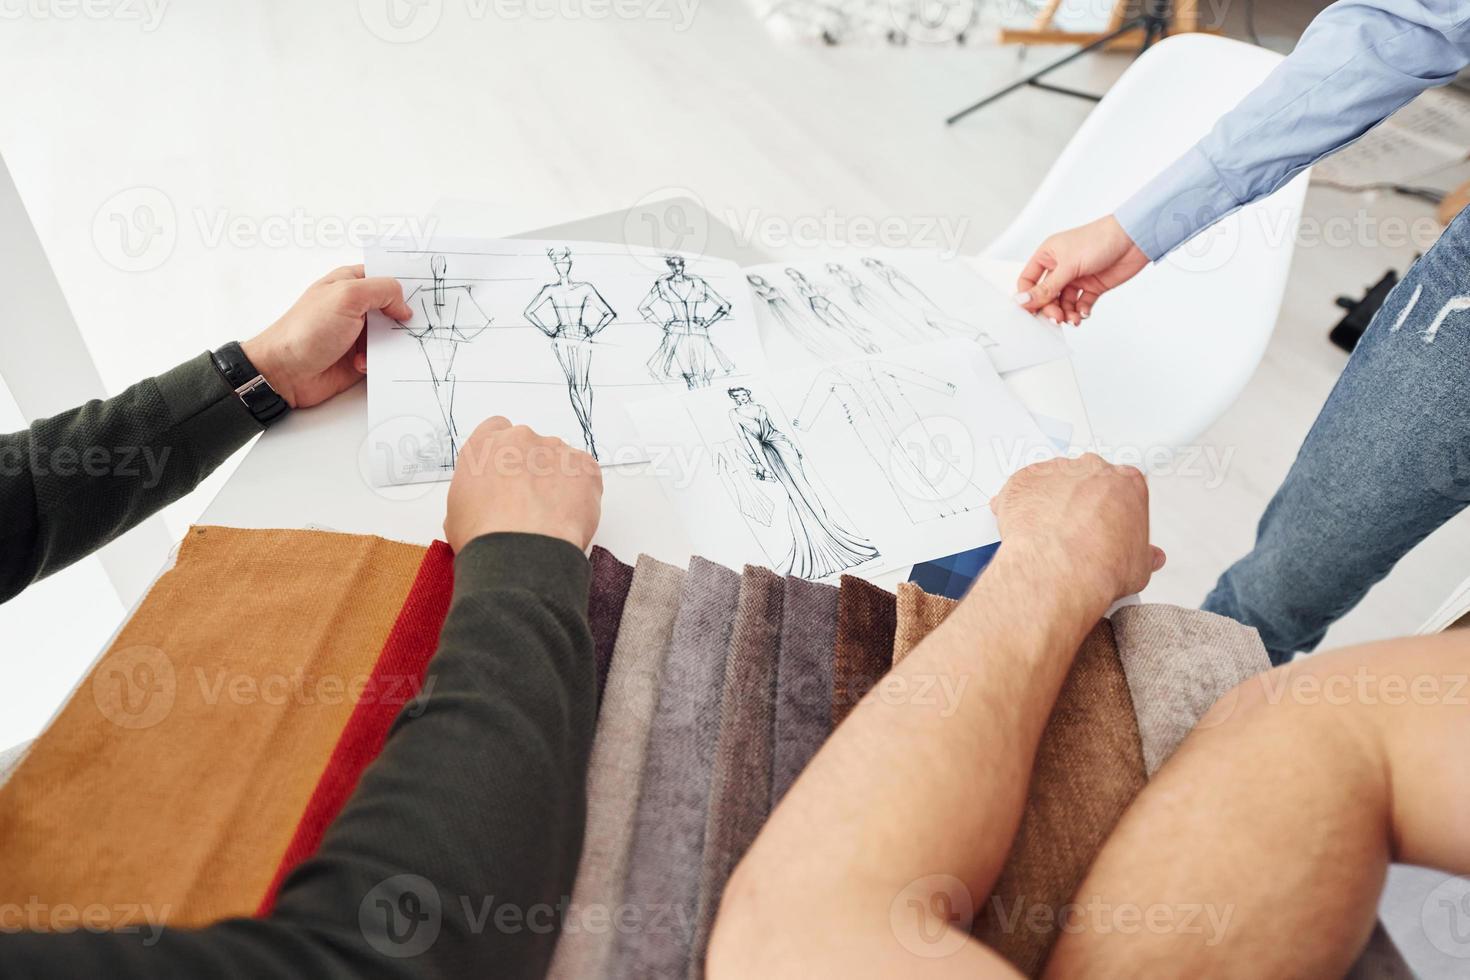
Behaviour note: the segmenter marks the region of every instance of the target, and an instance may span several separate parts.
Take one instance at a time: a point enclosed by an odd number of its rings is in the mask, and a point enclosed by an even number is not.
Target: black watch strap
[[[238,342],[230,342],[212,353],[215,366],[256,420],[266,427],[270,426],[290,411],[290,407],[286,400],[275,391],[250,361]]]

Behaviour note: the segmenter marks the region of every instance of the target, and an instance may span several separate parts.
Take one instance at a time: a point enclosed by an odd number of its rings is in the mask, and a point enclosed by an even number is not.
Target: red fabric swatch
[[[454,555],[448,544],[436,540],[427,550],[405,602],[387,638],[363,697],[355,706],[256,914],[263,917],[270,914],[283,881],[297,866],[315,853],[326,831],[354,791],[363,771],[379,754],[395,717],[421,686],[427,666],[437,647],[439,636],[452,599]]]

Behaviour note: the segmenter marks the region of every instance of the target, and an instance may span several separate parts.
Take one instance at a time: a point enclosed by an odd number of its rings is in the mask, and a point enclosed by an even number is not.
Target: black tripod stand
[[[1128,21],[1115,30],[1097,39],[1074,52],[1020,80],[997,91],[951,116],[946,121],[946,125],[952,125],[974,112],[1023,87],[1033,87],[1052,92],[1098,101],[1101,96],[1051,84],[1041,80],[1048,74],[1106,45],[1131,31],[1142,29],[1144,34],[1140,54],[1168,33],[1170,16],[1168,0],[1144,0],[1142,14]]]

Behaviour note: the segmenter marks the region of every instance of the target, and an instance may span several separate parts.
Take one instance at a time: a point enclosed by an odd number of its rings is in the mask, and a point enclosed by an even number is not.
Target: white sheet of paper
[[[755,376],[743,382],[634,403],[629,410],[651,456],[650,464],[686,524],[697,553],[735,567],[748,562],[818,581],[846,572],[870,573],[930,560],[999,540],[988,501],[1014,469],[1056,455],[1048,439],[1006,388],[976,343],[950,340],[845,361]]]
[[[370,447],[374,483],[381,485],[449,479],[458,447],[480,421],[497,413],[595,452],[604,465],[644,460],[624,406],[665,389],[682,390],[763,370],[765,360],[744,282],[733,263],[698,255],[680,256],[614,244],[554,241],[439,239],[428,242],[389,242],[366,251],[366,274],[398,277],[415,317],[402,325],[380,313],[368,316]]]
[[[1068,355],[1059,328],[1025,312],[962,261],[941,259],[936,252],[879,250],[846,250],[813,260],[752,266],[742,269],[751,288],[762,337],[774,365],[817,364],[951,338],[972,339],[983,346],[997,371],[1005,373]]]

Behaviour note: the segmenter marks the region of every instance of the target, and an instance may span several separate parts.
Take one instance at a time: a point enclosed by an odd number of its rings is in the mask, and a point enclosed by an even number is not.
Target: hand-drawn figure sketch
[[[743,455],[733,440],[717,447],[714,454],[715,470],[729,498],[744,517],[764,527],[771,527],[776,504],[756,486],[749,467],[732,464],[732,457],[738,458]]]
[[[439,453],[439,468],[453,471],[460,442],[454,415],[455,378],[454,361],[460,346],[473,340],[491,324],[491,318],[477,305],[469,283],[451,284],[446,279],[447,261],[444,255],[436,254],[430,258],[432,285],[416,287],[405,299],[416,315],[401,327],[418,342],[427,363],[434,392],[444,425],[443,433],[447,451]]]
[[[638,308],[644,319],[663,328],[663,339],[647,365],[654,377],[660,380],[683,380],[689,389],[707,387],[716,374],[730,374],[737,366],[710,339],[709,328],[729,314],[732,305],[712,289],[702,277],[686,273],[684,259],[676,254],[665,257],[670,272],[657,280]]]
[[[524,310],[524,317],[551,339],[555,355],[566,378],[571,406],[581,428],[587,451],[597,459],[593,420],[593,388],[590,381],[590,370],[593,350],[593,338],[617,316],[614,310],[591,283],[571,279],[572,253],[568,247],[548,248],[547,255],[559,278],[554,282],[545,284]]]
[[[949,315],[904,273],[879,259],[870,256],[862,258],[862,264],[889,287],[898,297],[915,308],[932,328],[952,336],[968,337],[985,347],[994,347],[997,343],[981,328]]]
[[[946,446],[947,432],[933,432],[925,417],[915,407],[907,389],[913,387],[953,398],[957,386],[926,373],[887,361],[871,360],[831,365],[816,374],[798,412],[792,417],[793,426],[804,431],[814,431],[829,405],[835,403],[913,523],[946,518],[956,514],[985,508],[989,500],[954,459],[954,447]]]
[[[847,289],[853,303],[871,318],[887,326],[896,334],[913,343],[926,343],[944,338],[948,335],[923,320],[917,322],[902,313],[885,299],[882,294],[871,288],[856,274],[839,263],[833,262],[826,265],[827,273]]]
[[[848,352],[832,342],[828,331],[818,329],[785,295],[779,288],[773,285],[762,275],[752,273],[745,276],[758,299],[765,301],[770,312],[789,334],[811,353],[824,360],[847,356]]]
[[[852,344],[863,353],[878,353],[881,349],[875,342],[869,330],[855,321],[839,306],[826,296],[824,292],[797,269],[788,267],[786,273],[814,316],[822,323]]]
[[[808,477],[801,451],[789,436],[776,427],[766,407],[754,400],[750,388],[736,387],[727,391],[735,406],[729,411],[730,421],[743,446],[745,460],[757,480],[779,484],[788,500],[788,515],[792,545],[783,563],[784,573],[804,578],[821,579],[881,556],[879,550],[865,537],[844,529]]]

